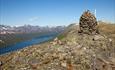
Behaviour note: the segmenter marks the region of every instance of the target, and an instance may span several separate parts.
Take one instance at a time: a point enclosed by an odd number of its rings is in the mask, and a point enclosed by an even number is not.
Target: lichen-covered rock
[[[90,34],[94,34],[98,33],[97,25],[97,21],[95,16],[93,15],[95,14],[93,14],[88,10],[86,11],[81,15],[79,24],[80,28],[80,31],[78,32],[83,33]]]

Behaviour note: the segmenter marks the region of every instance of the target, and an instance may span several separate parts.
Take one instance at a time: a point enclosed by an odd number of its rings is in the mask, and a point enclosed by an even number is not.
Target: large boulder
[[[93,14],[88,10],[86,11],[81,15],[79,24],[80,30],[79,32],[81,33],[90,34],[94,34],[98,33],[97,22],[96,17],[93,15],[95,14]]]

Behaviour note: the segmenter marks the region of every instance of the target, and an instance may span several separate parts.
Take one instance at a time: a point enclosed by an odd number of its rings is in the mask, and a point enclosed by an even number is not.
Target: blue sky
[[[78,23],[80,17],[83,12],[84,11],[88,9],[92,12],[94,12],[96,8],[96,16],[98,20],[102,20],[106,21],[115,22],[115,0],[0,0],[0,24],[15,26],[27,24],[34,25],[46,26],[46,25],[50,26],[67,25],[68,25],[72,23]]]

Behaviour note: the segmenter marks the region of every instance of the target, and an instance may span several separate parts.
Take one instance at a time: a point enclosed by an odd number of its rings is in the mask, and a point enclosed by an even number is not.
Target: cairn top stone
[[[98,33],[97,25],[97,21],[95,15],[93,14],[88,10],[86,11],[82,14],[80,18],[79,25],[80,31],[78,32],[82,33],[89,34],[94,34]]]

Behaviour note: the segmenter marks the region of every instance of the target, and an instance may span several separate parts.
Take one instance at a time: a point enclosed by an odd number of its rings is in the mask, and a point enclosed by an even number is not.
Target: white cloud
[[[28,20],[30,21],[34,21],[38,20],[38,17],[33,17]]]

